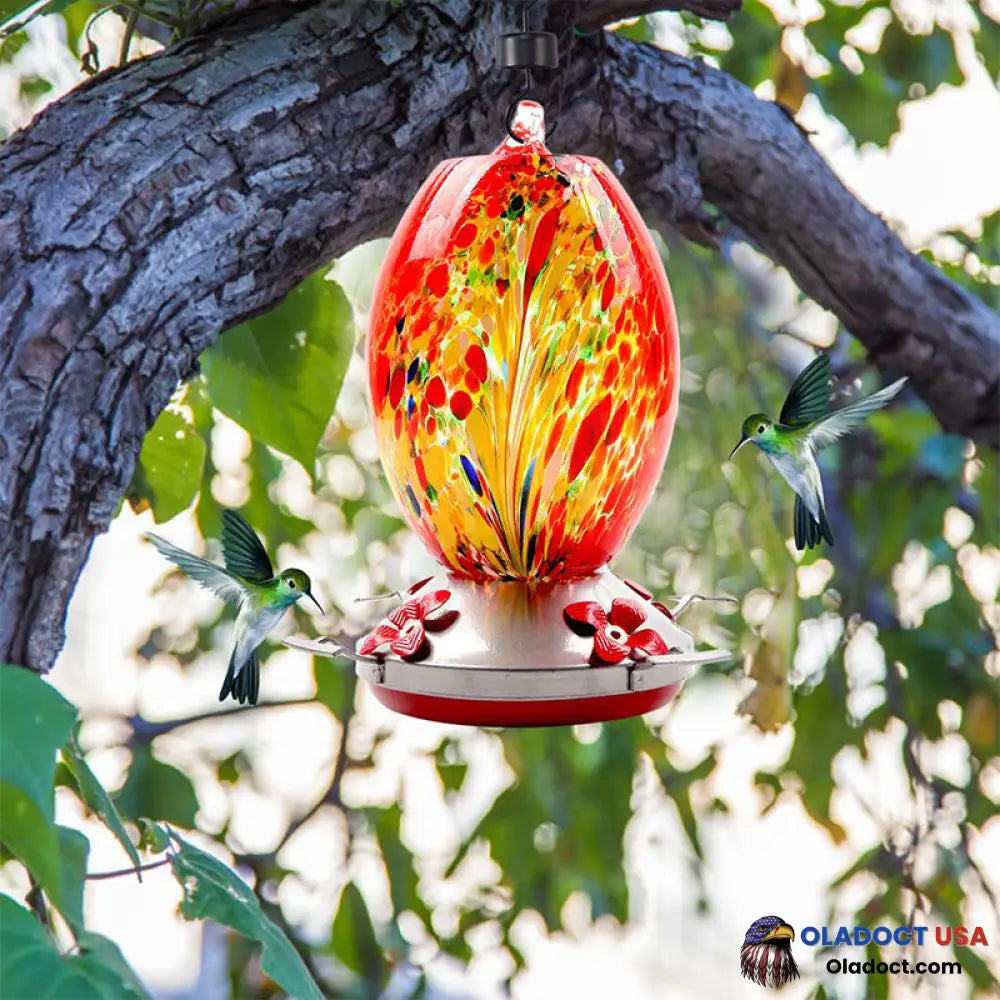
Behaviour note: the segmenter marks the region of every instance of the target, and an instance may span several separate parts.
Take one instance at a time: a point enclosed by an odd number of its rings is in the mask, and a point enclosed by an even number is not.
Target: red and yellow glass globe
[[[437,167],[414,199],[393,237],[376,286],[367,348],[370,389],[378,444],[388,478],[403,511],[428,550],[452,573],[475,580],[553,581],[588,576],[603,567],[620,549],[638,521],[663,468],[676,414],[679,370],[676,320],[668,282],[652,239],[624,189],[604,163],[588,157],[550,154],[543,141],[540,107],[524,103],[515,126],[524,143],[507,140],[492,154],[447,161]]]

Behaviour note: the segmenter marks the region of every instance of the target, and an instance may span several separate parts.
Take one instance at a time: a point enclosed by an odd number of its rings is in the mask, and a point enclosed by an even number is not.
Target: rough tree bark
[[[491,66],[493,38],[512,24],[509,5],[479,0],[396,5],[316,2],[259,4],[154,57],[102,74],[55,103],[0,150],[0,658],[45,671],[61,647],[66,606],[95,534],[106,529],[131,476],[144,434],[204,348],[226,328],[273,306],[298,280],[360,241],[389,233],[422,178],[438,160],[495,146],[514,83]],[[852,197],[783,112],[717,70],[621,38],[571,32],[586,5],[538,0],[532,16],[564,33],[564,68],[546,89],[562,96],[557,145],[621,162],[624,183],[651,221],[709,240],[718,221],[706,215],[706,200],[790,273],[815,300],[835,311],[882,367],[908,376],[945,428],[996,445],[1000,378],[1000,318],[905,249],[888,228]],[[736,0],[694,0],[684,6],[724,15]],[[617,17],[654,6],[646,0],[603,5]]]

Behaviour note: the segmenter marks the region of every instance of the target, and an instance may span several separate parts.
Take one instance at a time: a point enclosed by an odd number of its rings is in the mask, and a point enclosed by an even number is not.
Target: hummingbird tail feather
[[[241,704],[249,702],[250,705],[256,705],[259,693],[259,663],[257,651],[252,651],[245,665],[237,671],[235,660],[237,651],[233,651],[226,675],[218,699],[223,702],[230,695]]]
[[[801,499],[796,494],[794,508],[794,539],[796,549],[800,551],[806,548],[807,544],[811,547],[811,526],[812,520]]]
[[[819,534],[830,546],[834,546],[834,536],[826,514],[825,508],[821,503],[820,508]]]
[[[820,518],[817,523],[800,497],[796,495],[794,514],[795,545],[798,550],[810,549],[819,545],[821,541],[825,540],[832,546],[834,542],[833,534],[824,507],[820,505],[819,512]]]

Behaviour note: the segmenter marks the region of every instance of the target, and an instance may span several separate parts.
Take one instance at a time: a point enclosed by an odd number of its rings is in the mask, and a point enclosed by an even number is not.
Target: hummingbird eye
[[[757,434],[761,434],[764,433],[765,429],[765,425],[764,424],[760,424],[757,429]]]
[[[296,584],[294,580],[295,579],[289,579],[287,582],[289,587],[292,589],[296,589]]]

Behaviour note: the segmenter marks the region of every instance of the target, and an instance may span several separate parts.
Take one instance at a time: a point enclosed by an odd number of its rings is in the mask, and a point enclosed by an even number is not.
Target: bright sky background
[[[592,924],[583,898],[566,905],[566,933],[546,939],[531,914],[519,920],[518,935],[529,966],[514,988],[515,998],[554,997],[692,1000],[759,998],[763,993],[733,973],[746,926],[766,911],[780,914],[796,927],[823,924],[827,903],[823,889],[858,849],[870,847],[881,834],[855,802],[842,795],[837,804],[853,843],[838,851],[795,803],[781,804],[761,820],[750,777],[766,762],[781,760],[793,734],[760,735],[735,710],[740,696],[729,685],[710,683],[693,686],[662,717],[676,763],[694,762],[709,743],[723,744],[722,762],[705,804],[717,793],[734,804],[734,811],[704,825],[709,916],[695,914],[689,858],[675,810],[653,781],[640,778],[634,790],[637,813],[625,839],[633,918],[627,931],[603,920]],[[1000,95],[983,70],[962,54],[970,82],[905,106],[902,130],[885,150],[856,150],[841,128],[808,99],[799,117],[841,176],[866,204],[885,215],[915,248],[949,227],[976,229],[977,220],[1000,207]],[[170,598],[152,593],[167,566],[140,538],[153,523],[126,510],[96,542],[71,608],[65,649],[51,677],[86,712],[136,710],[160,718],[217,708],[216,693],[228,653],[228,631],[220,632],[216,651],[183,674],[165,659],[140,674],[131,653],[153,611]],[[239,791],[233,828],[248,850],[270,849],[288,817],[308,807],[331,764],[338,736],[324,709],[299,709],[245,714],[193,736],[227,748],[248,747],[259,767],[261,789]],[[150,871],[141,887],[128,878],[89,884],[87,916],[94,929],[112,936],[147,983],[162,996],[175,993],[211,1000],[218,985],[217,949],[205,949],[209,960],[197,984],[203,930],[174,916],[179,893],[170,874]],[[437,743],[443,727],[390,715],[365,693],[361,737],[379,727],[393,730],[376,775],[344,789],[357,802],[391,796],[397,775],[403,780],[407,843],[432,859],[460,834],[460,824],[445,808],[419,753]],[[76,84],[81,74],[59,39],[59,18],[38,21],[14,64],[53,79],[56,96]],[[864,797],[905,817],[903,786],[891,761],[897,732],[874,747],[870,766],[844,765]],[[336,882],[339,827],[322,818],[291,842],[284,857]],[[473,789],[458,811],[470,822],[506,779],[496,737],[483,732],[474,738]],[[468,978],[439,965],[437,985],[468,997],[500,997],[493,986],[503,965],[484,932]],[[289,651],[273,657],[266,673],[269,697],[305,697],[313,691],[309,659]],[[224,808],[183,734],[163,741],[163,757],[191,770],[203,796],[202,820],[209,826],[222,821]],[[85,828],[92,841],[91,870],[115,869],[126,864],[119,847],[101,826],[81,818],[68,795],[60,798],[60,821]],[[283,902],[321,936],[328,927],[337,899],[289,886]],[[319,601],[352,581],[336,583],[337,539],[296,561],[318,582]],[[0,127],[17,128],[37,109],[18,98],[15,73],[0,70]],[[386,913],[385,887],[376,866],[361,861],[355,874],[378,912]],[[815,986],[812,950],[795,944],[804,979],[781,993],[786,1000],[802,1000]],[[357,366],[338,409],[357,427],[366,421]],[[122,751],[97,751],[90,758],[100,777],[115,786],[127,761]],[[192,585],[183,589],[182,614],[193,621],[212,613],[213,599]],[[198,547],[193,521],[186,514],[157,529],[182,547]],[[981,859],[990,858],[1000,893],[1000,823],[994,822],[977,847]],[[920,1000],[964,996],[963,983],[942,978],[921,984]],[[95,35],[108,59],[117,51],[118,20],[102,17]],[[966,921],[985,925],[994,947],[1000,934],[995,918],[983,906]],[[388,566],[389,577],[409,581],[419,574],[415,554],[408,563]],[[96,723],[85,731],[89,746],[100,746],[112,735]],[[862,637],[854,654],[861,665],[874,654]],[[588,726],[579,737],[592,740],[598,731]],[[667,37],[672,17],[663,17]]]

